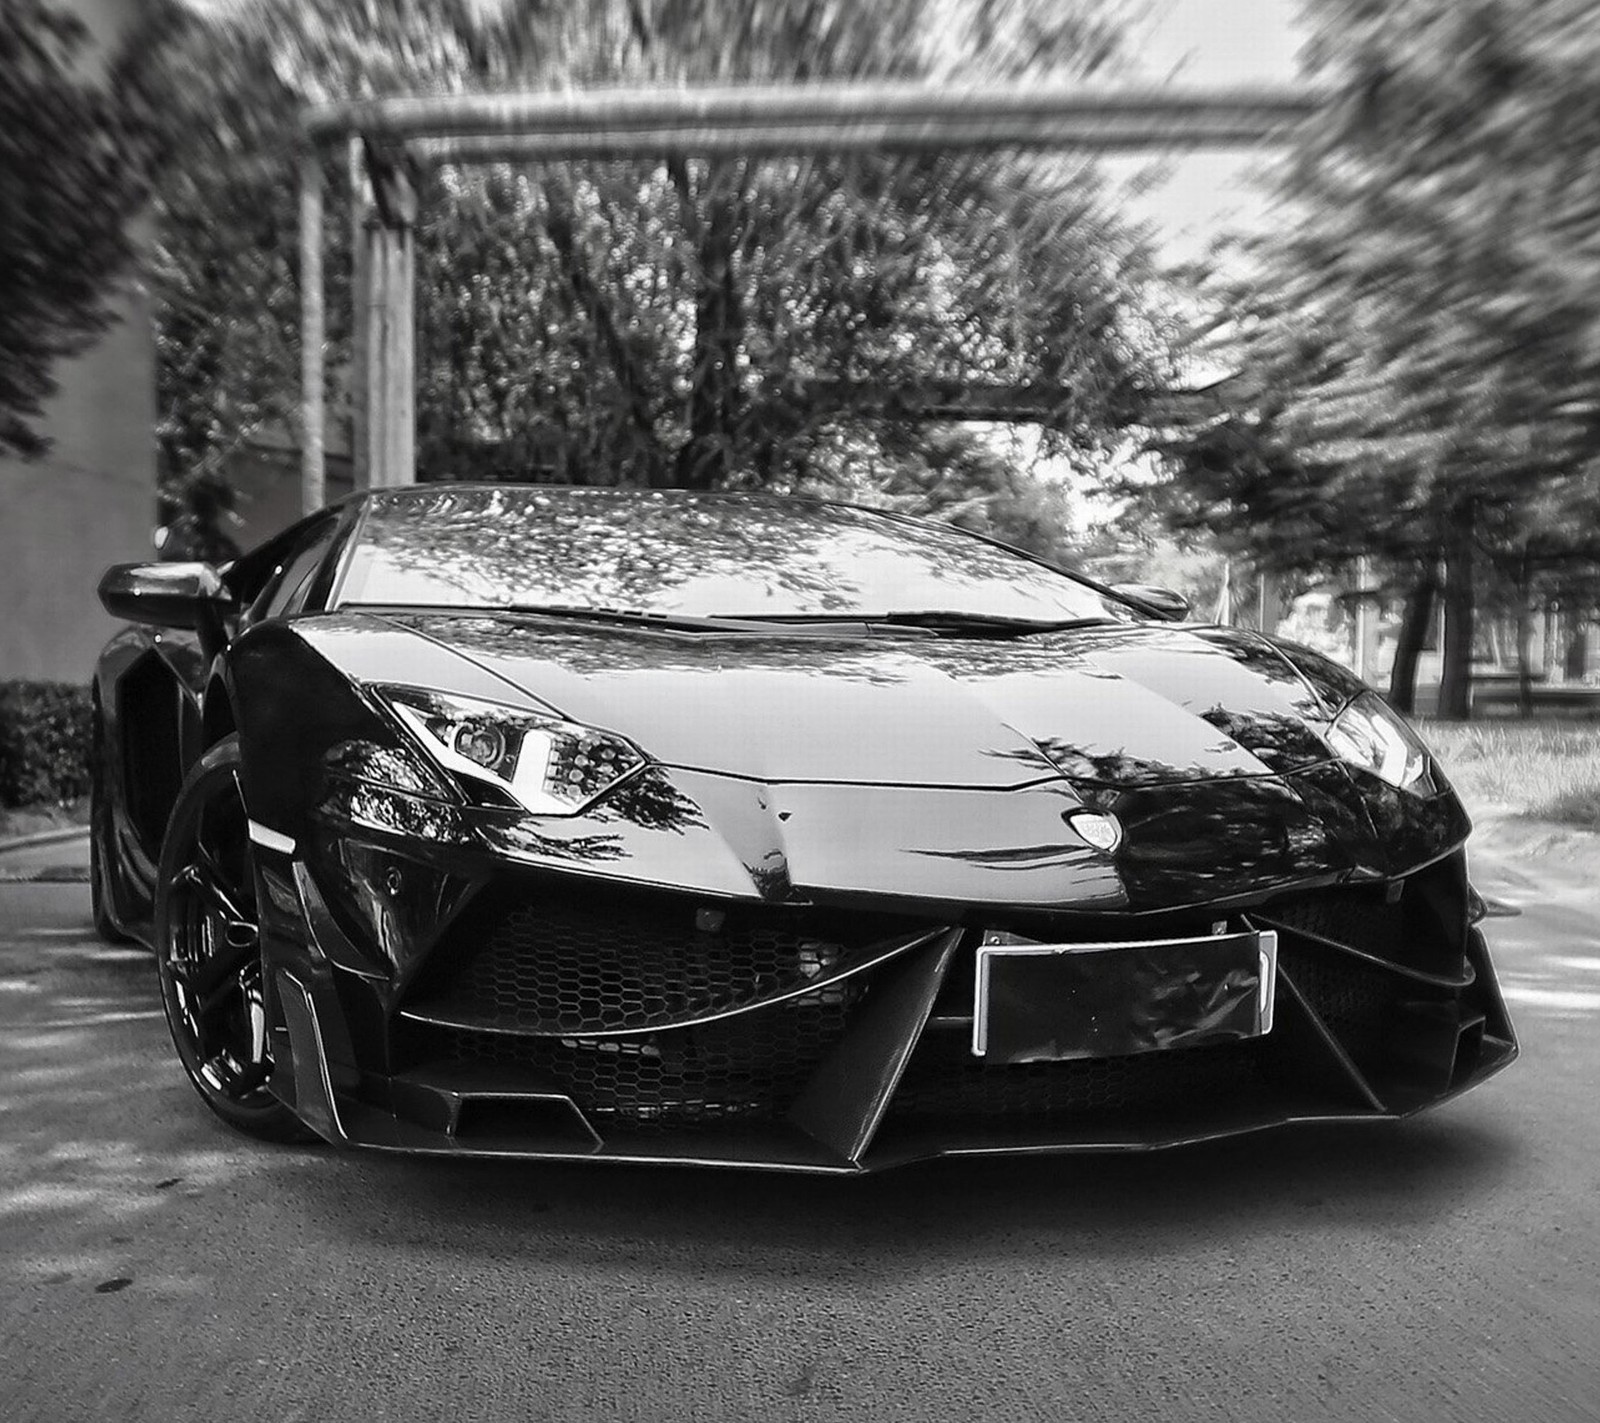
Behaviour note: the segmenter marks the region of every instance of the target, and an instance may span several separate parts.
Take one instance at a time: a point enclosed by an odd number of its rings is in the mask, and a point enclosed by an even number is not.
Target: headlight
[[[604,731],[496,703],[413,688],[384,687],[375,690],[438,763],[459,778],[498,787],[530,812],[547,815],[576,815],[646,763],[643,755],[627,740]]]
[[[1326,742],[1341,758],[1352,764],[1372,772],[1396,788],[1411,788],[1427,774],[1428,749],[1410,726],[1375,693],[1368,691],[1357,696],[1345,706],[1324,734]]]

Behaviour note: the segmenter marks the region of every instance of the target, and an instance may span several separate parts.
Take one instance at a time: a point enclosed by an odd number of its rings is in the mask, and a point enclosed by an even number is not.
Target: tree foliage
[[[1296,568],[1368,551],[1421,591],[1443,584],[1447,616],[1444,710],[1464,715],[1472,633],[1474,569],[1489,559],[1507,575],[1594,558],[1597,436],[1600,432],[1600,108],[1592,82],[1600,45],[1590,6],[1571,0],[1335,0],[1307,12],[1316,32],[1309,54],[1311,77],[1330,85],[1335,98],[1304,134],[1280,177],[1280,222],[1216,290],[1246,395],[1231,423],[1189,432],[1173,444],[1188,486],[1174,501],[1178,521],[1209,518],[1236,542],[1256,542],[1269,562]]]
[[[859,492],[863,468],[883,469],[889,498],[1023,531],[1051,505],[1001,472],[973,434],[916,418],[895,393],[991,382],[1055,391],[1046,442],[1052,453],[1093,449],[1160,384],[1162,333],[1139,299],[1147,259],[1138,238],[1107,214],[1094,170],[1079,158],[952,154],[912,160],[848,157],[446,169],[426,179],[418,235],[418,462],[425,477],[512,477],[706,487],[749,484]],[[1113,60],[1115,13],[1101,1],[893,0],[873,7],[819,6],[795,0],[598,0],[594,5],[484,5],[462,0],[308,0],[292,6],[257,3],[220,16],[172,12],[152,83],[181,96],[171,115],[174,163],[159,187],[162,443],[171,482],[226,498],[219,474],[238,440],[292,411],[297,374],[292,148],[295,109],[304,102],[408,91],[866,77],[942,80],[1083,75]],[[345,311],[348,232],[339,213],[343,166],[329,164],[332,314]],[[947,498],[950,482],[974,478],[983,504]],[[348,333],[333,329],[336,362]]]
[[[117,83],[101,84],[83,73],[88,35],[81,22],[41,0],[7,0],[0,8],[0,453],[38,455],[48,446],[39,425],[44,403],[56,391],[52,371],[57,361],[79,351],[113,319],[109,285],[130,257],[129,222],[145,199],[146,138],[135,112],[119,101]]]

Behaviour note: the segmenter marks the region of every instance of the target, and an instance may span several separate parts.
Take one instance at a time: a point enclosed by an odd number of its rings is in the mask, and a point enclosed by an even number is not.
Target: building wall
[[[122,319],[88,352],[55,368],[60,390],[46,410],[45,431],[55,442],[50,454],[32,462],[0,457],[0,673],[0,677],[88,682],[98,650],[116,626],[95,600],[95,585],[108,563],[154,557],[151,539],[155,521],[154,356],[147,300],[133,283],[118,306]],[[77,0],[68,7],[80,12],[98,43],[109,44],[138,11],[140,0]]]
[[[302,489],[298,450],[249,443],[228,460],[226,478],[236,495],[234,518],[225,528],[242,551],[248,550],[302,518]],[[330,450],[325,469],[325,499],[329,504],[353,490],[353,479],[348,455]]]

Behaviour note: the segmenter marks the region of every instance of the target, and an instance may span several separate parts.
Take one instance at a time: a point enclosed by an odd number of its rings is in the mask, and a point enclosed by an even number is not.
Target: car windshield
[[[373,495],[341,584],[339,605],[610,609],[661,615],[761,618],[865,618],[922,613],[1049,622],[1134,618],[1132,609],[1083,582],[945,525],[903,520],[848,506],[771,497],[584,488],[439,486]]]

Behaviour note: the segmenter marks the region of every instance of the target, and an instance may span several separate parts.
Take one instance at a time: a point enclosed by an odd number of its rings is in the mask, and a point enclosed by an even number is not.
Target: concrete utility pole
[[[324,445],[325,423],[325,328],[322,226],[323,214],[323,184],[320,155],[315,150],[303,156],[300,166],[299,228],[301,265],[301,374],[302,386],[300,432],[302,469],[302,513],[311,513],[326,502]]]
[[[1027,86],[956,91],[917,84],[854,83],[422,97],[374,100],[313,108],[302,119],[309,152],[301,173],[302,330],[303,334],[302,501],[309,510],[323,503],[324,335],[321,156],[326,148],[343,143],[352,166],[364,167],[367,182],[351,184],[366,212],[355,215],[353,447],[357,486],[407,484],[415,479],[414,226],[417,212],[413,164],[663,158],[723,154],[778,156],[833,152],[917,153],[1003,149],[1116,152],[1228,147],[1280,141],[1286,129],[1314,114],[1318,96],[1298,91],[1146,89],[1058,90]]]
[[[356,393],[354,443],[357,486],[388,487],[415,481],[415,261],[414,230],[417,211],[416,187],[402,163],[377,160],[368,152],[367,169],[371,182],[371,202],[361,224],[357,268],[363,278],[354,296],[358,304],[355,327],[356,363],[362,384]]]

